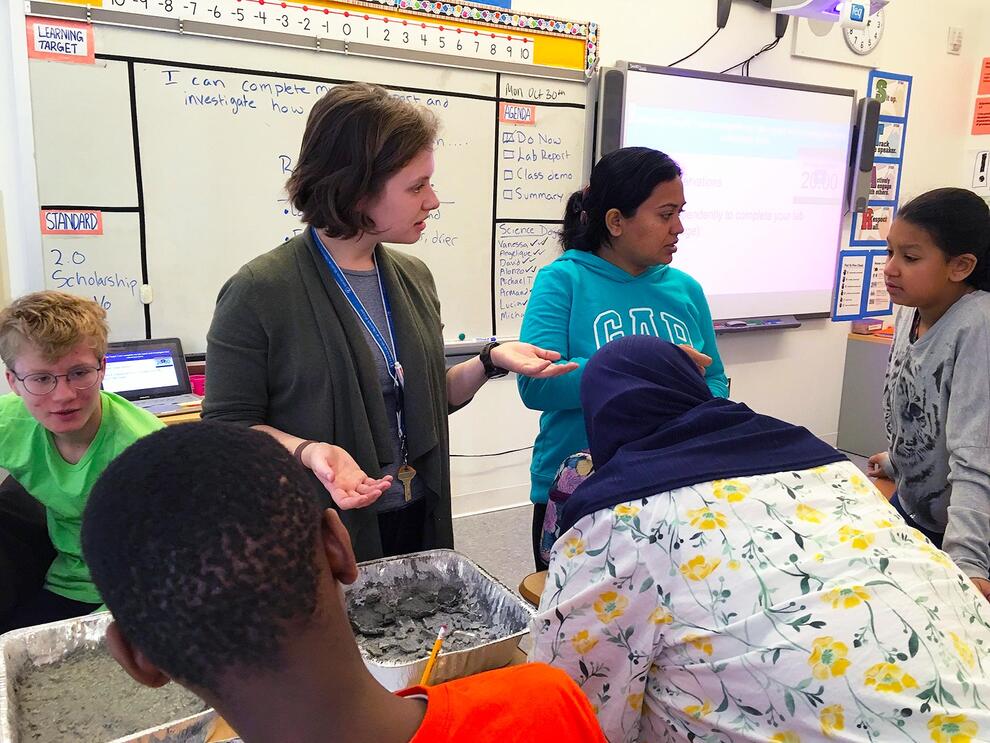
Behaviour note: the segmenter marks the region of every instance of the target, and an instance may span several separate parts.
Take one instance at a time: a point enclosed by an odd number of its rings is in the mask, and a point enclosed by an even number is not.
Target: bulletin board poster
[[[883,267],[886,262],[886,239],[899,201],[912,83],[912,76],[874,70],[869,75],[867,88],[868,96],[877,98],[881,105],[875,146],[870,195],[864,212],[853,214],[848,250],[841,252],[835,286],[832,319],[836,322],[889,314],[893,307],[883,281]]]
[[[990,135],[990,56],[983,59],[979,77],[979,82],[974,107],[974,117],[971,135]]]

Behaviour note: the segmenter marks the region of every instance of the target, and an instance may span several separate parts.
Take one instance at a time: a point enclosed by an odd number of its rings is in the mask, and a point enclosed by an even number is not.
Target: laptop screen
[[[140,341],[117,342],[109,344],[106,359],[106,371],[103,382],[103,389],[116,393],[129,400],[155,398],[190,393],[191,389],[179,338],[169,338]]]

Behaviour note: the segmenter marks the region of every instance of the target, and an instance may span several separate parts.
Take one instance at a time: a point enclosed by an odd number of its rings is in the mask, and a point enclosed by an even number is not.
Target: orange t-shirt
[[[413,687],[397,693],[401,697],[423,696],[427,698],[427,710],[420,728],[409,743],[435,743],[453,741],[468,741],[472,743],[563,740],[578,743],[607,743],[588,700],[574,682],[562,671],[540,663],[528,663],[475,675],[430,687]]]

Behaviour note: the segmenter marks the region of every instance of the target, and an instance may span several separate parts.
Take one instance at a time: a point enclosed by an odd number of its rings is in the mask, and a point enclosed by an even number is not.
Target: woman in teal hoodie
[[[539,555],[539,543],[549,491],[556,471],[566,457],[588,447],[579,393],[584,363],[606,342],[627,335],[652,335],[682,346],[691,354],[714,396],[728,396],[727,378],[716,345],[710,311],[700,284],[687,274],[669,266],[677,249],[678,236],[683,232],[681,213],[685,204],[680,167],[666,154],[649,148],[629,147],[607,154],[593,168],[589,186],[569,197],[560,241],[566,252],[537,274],[523,321],[521,340],[541,347],[559,349],[563,359],[578,363],[578,371],[553,379],[518,378],[518,386],[523,402],[529,408],[543,411],[531,465],[534,557],[538,568],[546,568]]]

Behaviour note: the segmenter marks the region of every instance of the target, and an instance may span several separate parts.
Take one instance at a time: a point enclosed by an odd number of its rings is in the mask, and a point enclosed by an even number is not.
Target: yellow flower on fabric
[[[617,519],[624,522],[629,522],[639,513],[640,509],[639,507],[625,504],[614,506],[613,512]]]
[[[975,666],[975,657],[972,648],[958,637],[953,631],[949,633],[957,653],[962,661],[966,665],[972,670]]]
[[[849,648],[843,643],[835,640],[830,636],[823,636],[814,640],[812,647],[812,652],[807,662],[812,669],[812,675],[819,680],[826,680],[832,677],[843,676],[850,663],[846,658]]]
[[[812,523],[818,524],[822,523],[822,519],[824,518],[824,514],[818,510],[812,507],[802,503],[796,507],[796,514],[799,519]]]
[[[836,732],[844,730],[844,711],[841,705],[835,704],[823,708],[820,713],[819,720],[823,734],[829,737],[833,737]]]
[[[814,560],[817,562],[823,562],[825,558],[824,554],[819,552],[814,555]]]
[[[870,595],[863,586],[855,585],[856,586],[840,587],[834,588],[822,597],[823,600],[831,603],[833,609],[843,608],[844,609],[852,608],[858,605],[862,602],[870,600]]]
[[[811,469],[811,472],[818,474],[825,474],[828,470],[828,466],[826,465],[815,467]]]
[[[636,693],[627,696],[627,703],[634,712],[641,712],[644,697],[644,693]]]
[[[874,686],[878,691],[899,693],[908,688],[917,688],[917,683],[915,679],[895,664],[883,662],[875,665],[866,670],[864,681],[867,686]]]
[[[670,624],[673,620],[672,614],[664,607],[656,607],[651,613],[648,618],[648,621],[656,625],[665,624]]]
[[[839,529],[840,542],[848,542],[856,549],[864,550],[868,548],[874,539],[873,535],[851,527],[846,525]]]
[[[893,523],[886,519],[884,519],[875,521],[875,525],[879,528],[893,528]]]
[[[862,494],[872,492],[872,486],[866,482],[862,476],[854,475],[849,478],[849,483],[855,492]]]
[[[686,563],[680,566],[680,572],[687,578],[693,581],[701,581],[708,577],[721,563],[720,559],[715,559],[710,562],[703,556],[700,555],[693,558]]]
[[[623,615],[629,604],[629,598],[614,591],[603,592],[594,603],[593,608],[600,622],[605,624]]]
[[[740,563],[736,560],[731,560],[727,563],[727,567],[732,570],[736,570],[740,568]]]
[[[687,511],[691,525],[702,530],[713,530],[717,528],[724,528],[728,525],[725,515],[720,512],[711,510],[707,508],[701,508]]]
[[[700,719],[711,713],[713,708],[711,702],[707,701],[700,705],[691,705],[682,709],[686,714],[695,719]]]
[[[573,647],[578,654],[583,655],[592,650],[598,644],[598,639],[590,637],[588,630],[581,630],[571,637],[571,643]]]
[[[948,556],[943,551],[936,548],[926,541],[926,543],[921,545],[922,551],[929,557],[931,561],[944,567],[954,567],[954,564]]]
[[[934,716],[928,723],[931,739],[937,743],[971,743],[980,730],[976,722],[969,719],[964,715],[960,714],[952,715],[940,714]]]
[[[707,655],[711,655],[713,651],[713,646],[711,641],[705,637],[693,635],[684,637],[684,641]]]
[[[564,541],[563,553],[566,558],[571,559],[584,553],[585,547],[583,540],[577,537],[571,537]]]
[[[795,732],[788,731],[776,733],[776,734],[769,739],[774,743],[801,743],[800,738]]]
[[[715,498],[725,500],[730,503],[741,502],[750,491],[750,487],[736,480],[717,480],[713,482],[713,490]]]

